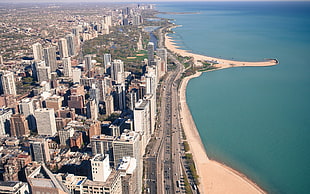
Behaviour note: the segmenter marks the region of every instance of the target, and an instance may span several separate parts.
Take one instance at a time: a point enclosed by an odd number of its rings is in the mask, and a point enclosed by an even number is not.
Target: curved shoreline
[[[222,69],[234,67],[256,67],[273,66],[279,64],[279,61],[276,59],[266,59],[263,61],[252,62],[244,61],[240,61],[230,60],[213,57],[203,55],[199,54],[195,54],[185,50],[180,49],[173,41],[172,38],[165,34],[165,46],[171,51],[181,56],[186,57],[193,57],[196,65],[202,65],[200,61],[205,62],[210,62],[215,64],[213,66],[217,68],[218,69]],[[180,26],[176,26],[169,29],[175,28]]]
[[[196,167],[197,172],[199,176],[200,185],[198,186],[201,193],[215,194],[230,193],[249,194],[247,193],[260,194],[265,194],[266,192],[243,174],[222,163],[209,159],[194,121],[186,101],[186,88],[190,79],[201,76],[202,72],[196,72],[196,74],[186,77],[182,81],[179,89],[180,103],[181,108],[180,113],[181,122],[189,144],[190,148]],[[176,47],[171,38],[165,35],[165,45],[167,49],[182,56],[189,56],[194,58],[196,65],[200,65],[198,61],[217,60],[216,70],[227,68],[245,66],[272,66],[278,64],[278,60],[274,59],[260,62],[247,62],[227,60],[195,54],[180,49]]]

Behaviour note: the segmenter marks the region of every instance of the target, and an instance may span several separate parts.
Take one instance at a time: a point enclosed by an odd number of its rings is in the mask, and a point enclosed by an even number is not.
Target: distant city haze
[[[190,1],[188,0],[137,0],[133,1],[125,0],[89,0],[91,1],[85,0],[1,0],[0,4],[1,3],[64,3],[69,2],[67,3],[80,2],[90,3],[93,2],[107,2],[111,3],[118,2],[124,2],[137,3],[150,2],[154,3],[158,2],[162,2],[181,1]],[[193,0],[196,1],[295,1],[293,0]],[[301,1],[310,1],[310,0],[298,0]]]

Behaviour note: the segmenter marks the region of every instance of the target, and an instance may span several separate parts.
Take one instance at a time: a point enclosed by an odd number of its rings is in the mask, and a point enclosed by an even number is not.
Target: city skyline
[[[3,3],[148,3],[167,2],[191,2],[193,1],[185,0],[137,0],[133,1],[125,0],[92,0],[90,1],[84,0],[40,0],[3,0],[0,4]],[[241,1],[254,2],[260,1],[265,2],[270,2],[274,1],[279,2],[294,2],[294,0],[194,0],[197,2],[215,2],[219,1],[226,2],[224,1],[237,2]],[[298,0],[301,1],[310,1],[310,0]]]

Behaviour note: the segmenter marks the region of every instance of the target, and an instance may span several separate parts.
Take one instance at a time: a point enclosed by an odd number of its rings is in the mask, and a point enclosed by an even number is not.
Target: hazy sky
[[[136,0],[132,1],[128,0],[0,0],[0,3],[19,3],[24,2],[31,3],[50,2],[155,2],[172,1],[192,1],[190,0]],[[192,0],[195,1],[297,1],[295,0]],[[297,0],[300,1],[310,1],[310,0]]]

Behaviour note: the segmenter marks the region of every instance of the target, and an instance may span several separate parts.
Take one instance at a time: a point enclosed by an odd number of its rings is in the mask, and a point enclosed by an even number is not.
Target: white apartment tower
[[[52,136],[56,134],[57,130],[56,127],[56,123],[55,118],[54,109],[50,108],[40,108],[35,110],[35,115],[37,127],[38,134],[41,135],[48,135]]]
[[[134,131],[129,131],[131,132],[124,132],[118,139],[114,140],[112,146],[113,144],[114,162],[114,166],[117,167],[121,164],[123,157],[127,157],[129,156],[136,159],[136,165],[137,175],[136,179],[137,187],[137,193],[141,193],[142,191],[142,178],[143,166],[142,159],[141,144],[140,137],[139,133],[138,133]]]
[[[34,58],[35,61],[39,61],[43,60],[43,49],[41,44],[40,43],[36,43],[32,45]]]
[[[124,83],[125,79],[124,81],[124,63],[120,60],[114,60],[111,65],[111,76],[112,80],[119,84]]]
[[[145,150],[145,148],[151,136],[151,123],[150,106],[149,101],[140,99],[135,105],[134,114],[134,128],[136,132],[139,132],[143,134],[142,139],[142,150]]]
[[[81,75],[81,69],[77,68],[73,68],[72,71],[72,76],[74,85],[75,84],[79,84],[80,83]]]
[[[64,38],[60,38],[62,39],[59,39],[58,45],[59,49],[60,58],[64,58],[69,57],[67,42],[68,41]]]
[[[1,93],[4,94],[11,94],[16,95],[16,88],[14,76],[14,73],[9,71],[2,71],[0,74],[1,84],[0,82],[1,86]]]
[[[102,155],[104,154],[96,154],[93,159],[91,159],[92,180],[95,181],[105,182],[108,178],[112,171],[112,170],[109,164],[109,156],[108,154]]]

